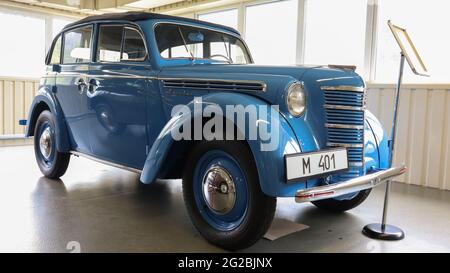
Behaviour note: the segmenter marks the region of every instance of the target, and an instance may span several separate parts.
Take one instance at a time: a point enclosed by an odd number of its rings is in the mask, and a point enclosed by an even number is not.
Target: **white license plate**
[[[286,169],[286,175],[288,181],[322,176],[328,174],[348,169],[347,148],[339,148],[335,149],[323,150],[315,152],[285,155]]]

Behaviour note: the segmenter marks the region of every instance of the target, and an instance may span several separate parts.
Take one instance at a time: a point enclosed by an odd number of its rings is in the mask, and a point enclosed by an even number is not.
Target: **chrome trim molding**
[[[343,65],[333,64],[329,64],[328,67],[332,69],[339,69],[355,71],[357,68],[357,66],[355,65]]]
[[[94,75],[88,74],[87,77],[92,78],[125,78],[142,79],[155,79],[156,77],[141,76],[137,75],[110,75],[106,74],[98,75]]]
[[[57,77],[72,77],[76,76],[90,78],[126,78],[145,79],[158,79],[155,77],[147,76],[135,75],[129,74],[131,75],[125,75],[101,74],[89,74],[85,73],[69,72],[61,72],[56,74]]]
[[[226,84],[228,83],[245,84],[252,84],[259,85],[261,86],[261,90],[249,90],[252,91],[259,91],[266,92],[267,88],[267,84],[263,81],[243,80],[222,79],[194,78],[179,78],[173,77],[175,78],[156,78],[159,80],[163,81],[164,85],[166,80],[167,81],[195,81],[207,83],[208,82],[222,82]],[[184,88],[186,87],[169,86],[171,87],[166,87],[169,88]],[[211,90],[218,89],[223,90],[223,88],[216,88],[212,87],[214,88],[206,88],[209,89],[213,89]],[[244,88],[242,89],[245,89],[245,85]]]
[[[363,148],[363,144],[357,144],[341,143],[337,143],[327,142],[327,146],[332,147],[338,147],[355,148]]]
[[[114,167],[129,171],[137,173],[141,174],[142,170],[137,169],[130,167],[125,166],[120,164],[115,163],[102,159],[96,157],[85,153],[83,153],[76,151],[70,151],[70,153],[76,156],[79,156],[84,157],[97,162],[108,165]]]
[[[363,176],[357,177],[343,182],[304,189],[297,191],[295,197],[295,201],[298,203],[314,201],[325,199],[332,198],[347,194],[375,187],[388,180],[392,178],[400,175],[406,172],[406,168],[404,164]]]
[[[365,111],[366,109],[366,107],[357,107],[353,106],[339,105],[334,105],[324,104],[323,107],[327,109],[331,109],[348,110],[361,111]]]
[[[348,162],[350,168],[351,167],[360,167],[364,166],[363,162]]]
[[[363,125],[356,125],[340,124],[325,123],[325,127],[329,128],[333,128],[350,129],[357,129],[361,130],[365,128],[364,127]]]
[[[343,85],[339,86],[320,86],[321,90],[334,91],[344,91],[355,92],[359,92],[363,93],[365,92],[365,88],[361,86],[348,86]]]

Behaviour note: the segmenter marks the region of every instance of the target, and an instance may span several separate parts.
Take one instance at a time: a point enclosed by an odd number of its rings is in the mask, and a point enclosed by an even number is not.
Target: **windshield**
[[[237,64],[246,64],[252,62],[243,43],[240,39],[234,36],[211,30],[190,26],[171,24],[158,24],[155,29],[155,35],[159,52],[162,57],[167,59],[182,58],[188,58],[193,60],[198,59],[206,59],[223,62]]]

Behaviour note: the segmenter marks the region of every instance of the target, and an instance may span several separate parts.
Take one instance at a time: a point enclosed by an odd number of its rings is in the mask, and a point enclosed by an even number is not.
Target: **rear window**
[[[63,64],[80,63],[88,63],[91,58],[91,48],[92,30],[92,26],[84,27],[69,31],[64,35]]]
[[[59,64],[61,59],[61,39],[62,41],[61,34],[57,39],[54,45],[53,50],[51,54],[50,62],[48,63],[53,64]]]

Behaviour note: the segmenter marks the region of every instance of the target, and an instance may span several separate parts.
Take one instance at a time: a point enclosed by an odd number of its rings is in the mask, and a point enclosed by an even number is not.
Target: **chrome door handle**
[[[76,84],[81,95],[86,89],[87,87],[86,80],[85,82],[84,78],[78,78],[75,82],[75,86]]]
[[[91,93],[95,93],[99,85],[99,84],[98,80],[94,79],[90,79],[88,85],[88,91]]]

